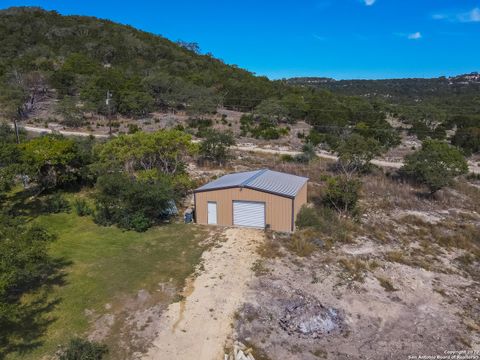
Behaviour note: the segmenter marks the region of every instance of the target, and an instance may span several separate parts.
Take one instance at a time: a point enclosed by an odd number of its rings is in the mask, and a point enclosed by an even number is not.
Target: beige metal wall
[[[297,194],[295,198],[294,204],[294,208],[295,220],[296,220],[297,215],[303,205],[307,203],[307,187],[308,183],[307,181]]]
[[[218,225],[230,226],[233,225],[233,200],[246,201],[266,202],[266,224],[269,224],[272,230],[279,231],[290,232],[292,221],[292,199],[254,190],[243,188],[232,188],[218,190],[200,192],[195,194],[196,199],[196,221],[200,224],[207,224],[207,205],[208,201],[212,201],[217,202],[217,221]],[[305,189],[305,202],[306,200],[306,187]]]

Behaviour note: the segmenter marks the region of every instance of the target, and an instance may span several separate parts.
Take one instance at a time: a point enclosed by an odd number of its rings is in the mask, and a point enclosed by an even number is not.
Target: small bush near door
[[[102,360],[108,352],[107,346],[79,338],[76,338],[71,340],[66,349],[62,353],[59,358],[59,360]]]

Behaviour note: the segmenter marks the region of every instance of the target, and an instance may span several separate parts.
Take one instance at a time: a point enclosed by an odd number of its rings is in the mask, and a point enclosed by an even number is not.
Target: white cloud
[[[312,34],[314,38],[320,41],[326,41],[327,39],[326,37],[315,34]]]
[[[476,22],[480,22],[480,8],[476,7],[469,11],[464,12],[460,13],[438,13],[433,15],[432,18],[436,20],[446,20],[452,22],[460,22],[465,23]]]
[[[420,32],[416,32],[414,33],[408,34],[407,38],[413,40],[417,40],[422,38],[422,34]]]
[[[459,15],[459,20],[462,22],[480,22],[480,8],[476,7],[478,8],[475,8],[470,11]]]
[[[367,6],[371,6],[375,4],[376,0],[364,0],[365,5]]]
[[[448,18],[448,15],[444,14],[436,14],[432,15],[432,18],[436,20],[443,20]]]

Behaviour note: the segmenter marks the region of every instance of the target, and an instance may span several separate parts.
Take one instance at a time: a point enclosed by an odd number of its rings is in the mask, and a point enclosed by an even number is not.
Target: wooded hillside
[[[305,119],[314,129],[310,141],[316,143],[324,141],[334,144],[339,135],[348,134],[358,128],[364,136],[373,137],[388,146],[392,145],[392,129],[385,119],[385,114],[364,99],[335,95],[327,91],[291,86],[282,81],[271,81],[265,77],[259,77],[234,65],[228,65],[209,54],[202,54],[195,43],[173,42],[160,36],[137,30],[132,27],[90,17],[78,16],[63,16],[53,11],[46,11],[39,8],[11,8],[0,12],[0,101],[3,111],[3,117],[10,121],[28,118],[29,113],[42,96],[55,97],[55,112],[61,114],[63,126],[72,127],[83,126],[85,112],[107,115],[119,114],[133,118],[146,116],[153,111],[178,110],[184,111],[193,118],[215,112],[221,107],[251,113],[241,122],[246,133],[259,134],[266,138],[282,136],[274,130],[279,123],[292,123]],[[107,91],[111,93],[111,100],[107,108],[105,100]]]
[[[429,137],[444,139],[447,135],[447,130],[457,130],[451,140],[453,144],[462,147],[467,154],[480,151],[480,74],[475,72],[452,77],[392,79],[378,80],[336,80],[328,78],[320,78],[310,77],[289,79],[286,83],[303,87],[327,90],[339,95],[350,96],[360,96],[374,104],[379,108],[391,114],[410,126],[410,132],[421,139]]]

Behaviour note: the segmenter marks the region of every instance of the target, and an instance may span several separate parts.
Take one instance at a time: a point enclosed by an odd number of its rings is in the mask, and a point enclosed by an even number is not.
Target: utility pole
[[[111,109],[110,102],[112,98],[112,93],[109,91],[111,90],[107,90],[106,96],[106,100],[105,102],[107,107],[108,115],[109,133],[110,138],[112,135],[112,126],[111,113]]]
[[[19,130],[17,122],[17,115],[18,115],[19,118],[21,115],[21,110],[20,108],[17,109],[17,113],[18,114],[13,116],[14,131],[15,131],[16,141],[17,144],[20,144]],[[25,174],[21,174],[22,181],[24,189],[26,189],[28,185],[28,179],[26,175]]]
[[[17,119],[14,117],[13,121],[14,125],[14,129],[16,138],[16,143],[19,144],[20,144],[19,132],[17,123]]]

